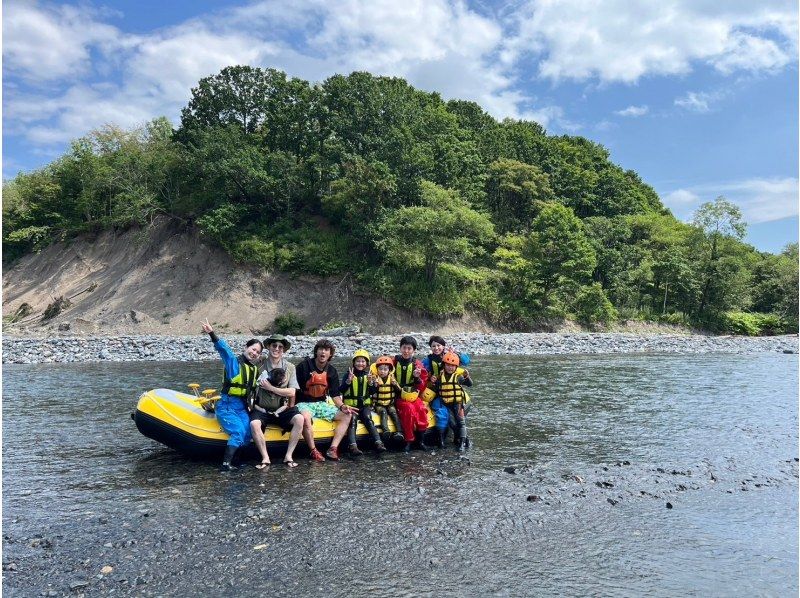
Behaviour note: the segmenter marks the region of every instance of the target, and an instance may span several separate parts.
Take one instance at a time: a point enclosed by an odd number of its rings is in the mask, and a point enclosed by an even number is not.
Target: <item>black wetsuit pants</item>
[[[449,425],[453,428],[455,440],[464,439],[467,437],[466,416],[470,408],[469,404],[465,405],[463,412],[460,408],[461,404],[455,402],[447,406],[449,413]]]
[[[348,430],[348,439],[350,444],[356,444],[356,430],[359,420],[364,424],[373,440],[376,443],[380,441],[380,437],[372,420],[373,411],[370,406],[365,405],[359,409],[358,414],[353,416]]]
[[[375,406],[375,411],[380,417],[382,431],[387,434],[390,433],[388,426],[388,419],[390,417],[395,427],[396,433],[401,433],[402,429],[396,409],[394,405],[385,406]]]

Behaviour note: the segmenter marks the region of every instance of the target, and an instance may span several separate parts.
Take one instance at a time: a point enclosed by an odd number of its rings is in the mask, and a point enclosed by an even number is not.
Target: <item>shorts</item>
[[[254,409],[249,415],[251,421],[260,421],[262,432],[268,424],[274,425],[277,424],[285,433],[292,429],[293,425],[291,421],[293,417],[300,413],[296,407],[291,407],[276,415],[271,412],[262,412]]]
[[[339,409],[333,404],[323,401],[316,401],[314,402],[303,402],[298,404],[297,408],[301,411],[309,412],[313,418],[315,417],[327,421],[332,421],[338,412],[339,414]]]

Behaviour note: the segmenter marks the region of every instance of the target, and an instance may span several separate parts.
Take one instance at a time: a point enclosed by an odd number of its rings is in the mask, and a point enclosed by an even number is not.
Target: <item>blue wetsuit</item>
[[[221,426],[229,436],[227,446],[239,447],[250,443],[252,439],[249,416],[244,402],[242,398],[223,393],[215,408],[216,416]],[[240,371],[239,361],[225,341],[215,337],[214,344],[224,364],[226,378],[231,379],[237,376]]]

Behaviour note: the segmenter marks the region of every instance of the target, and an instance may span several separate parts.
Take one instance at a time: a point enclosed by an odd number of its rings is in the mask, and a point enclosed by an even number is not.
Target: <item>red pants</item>
[[[428,428],[428,416],[426,404],[418,397],[415,401],[397,400],[395,403],[403,432],[406,442],[413,442],[415,439],[414,431],[423,432]]]

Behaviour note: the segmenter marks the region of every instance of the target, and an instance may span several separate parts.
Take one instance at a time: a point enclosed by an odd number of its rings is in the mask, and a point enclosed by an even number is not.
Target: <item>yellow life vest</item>
[[[395,388],[393,384],[394,378],[392,374],[389,374],[385,381],[379,376],[377,376],[377,391],[375,398],[377,405],[384,407],[387,407],[391,405],[395,396]]]
[[[443,369],[439,379],[440,383],[438,393],[439,398],[447,405],[466,402],[466,394],[462,386],[458,383],[458,379],[463,373],[463,369],[457,368],[452,375],[448,375]]]
[[[221,393],[229,396],[238,397],[244,399],[256,386],[256,382],[258,374],[258,368],[250,363],[241,355],[236,357],[239,364],[239,373],[232,378],[228,378],[227,373],[223,371],[223,381]]]
[[[346,405],[354,407],[358,407],[361,405],[368,405],[372,402],[368,394],[368,379],[366,374],[362,376],[354,376],[350,383],[350,385],[343,394],[343,400]]]

